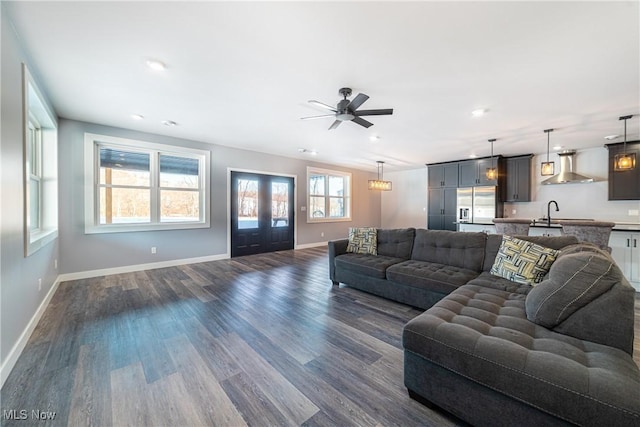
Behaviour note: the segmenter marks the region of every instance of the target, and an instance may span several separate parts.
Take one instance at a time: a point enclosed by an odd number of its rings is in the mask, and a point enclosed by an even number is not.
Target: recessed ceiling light
[[[177,124],[176,122],[168,120],[165,120],[161,122],[163,125],[171,127],[176,126]]]
[[[131,114],[131,118],[133,118],[135,120],[140,120],[144,119],[144,116],[139,114]]]
[[[368,138],[373,142],[376,142],[380,140],[380,137],[377,135],[373,135]]]
[[[470,154],[469,157],[471,158],[475,158],[478,156],[475,154]]]
[[[609,136],[605,136],[604,139],[609,140],[613,140],[618,138],[622,135],[607,135]]]
[[[553,150],[557,150],[556,151],[561,149],[564,147],[560,145],[557,145],[553,147]]]
[[[309,154],[314,156],[318,154],[318,152],[314,150],[311,150],[309,153]]]
[[[158,60],[146,60],[146,65],[150,68],[155,70],[160,71],[164,70],[167,66],[162,62]]]
[[[474,117],[478,117],[482,116],[488,112],[488,110],[486,109],[476,109],[471,112],[471,113]]]
[[[308,151],[304,148],[298,148],[298,152],[304,153]]]

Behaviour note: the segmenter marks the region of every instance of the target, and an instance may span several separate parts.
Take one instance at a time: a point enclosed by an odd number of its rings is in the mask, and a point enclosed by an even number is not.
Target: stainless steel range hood
[[[583,183],[594,182],[594,179],[589,177],[578,174],[573,171],[574,159],[576,152],[575,150],[564,150],[557,153],[560,159],[560,173],[557,174],[542,182],[543,185],[574,183]]]

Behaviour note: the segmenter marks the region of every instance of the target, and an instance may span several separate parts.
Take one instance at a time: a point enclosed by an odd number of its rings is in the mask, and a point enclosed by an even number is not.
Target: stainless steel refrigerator
[[[476,187],[457,188],[457,219],[459,223],[491,224],[493,218],[502,217],[502,205],[497,193],[497,187],[493,186],[480,186]]]

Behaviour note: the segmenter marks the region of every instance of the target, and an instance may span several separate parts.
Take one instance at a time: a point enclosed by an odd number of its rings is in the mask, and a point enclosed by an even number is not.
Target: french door
[[[251,173],[231,171],[230,203],[231,209],[231,257],[292,249],[294,245],[294,178]]]

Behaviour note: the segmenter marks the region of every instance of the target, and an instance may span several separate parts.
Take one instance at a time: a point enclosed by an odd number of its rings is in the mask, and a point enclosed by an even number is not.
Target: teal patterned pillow
[[[347,252],[362,254],[366,254],[377,255],[377,229],[373,227],[365,227],[355,228],[351,227],[349,230]]]

